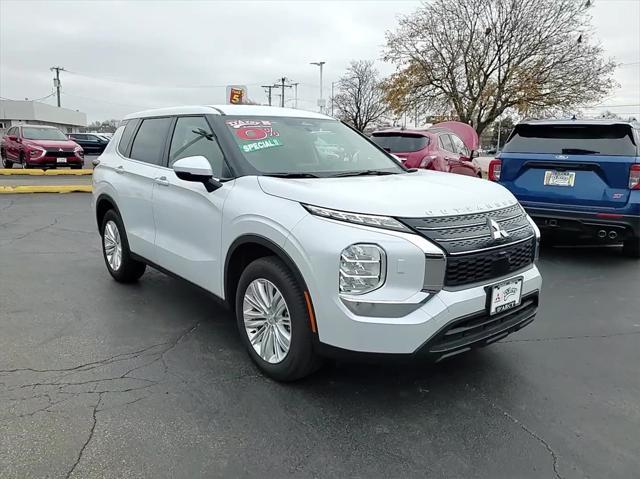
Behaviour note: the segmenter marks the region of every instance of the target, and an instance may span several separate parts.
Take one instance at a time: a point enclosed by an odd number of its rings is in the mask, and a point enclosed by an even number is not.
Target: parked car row
[[[43,125],[21,125],[10,127],[0,143],[0,156],[3,168],[12,168],[14,164],[18,164],[25,168],[55,168],[60,166],[75,168],[82,168],[84,160],[84,154],[99,155],[104,151],[111,138],[99,134],[89,133],[72,133],[67,136],[57,128]]]

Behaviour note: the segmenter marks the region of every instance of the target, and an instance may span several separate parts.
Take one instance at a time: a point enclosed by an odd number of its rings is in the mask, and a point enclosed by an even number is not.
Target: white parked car
[[[224,105],[159,109],[128,115],[100,158],[93,175],[93,204],[108,272],[119,282],[138,281],[147,264],[185,279],[226,301],[235,313],[242,338],[251,357],[264,373],[278,380],[297,380],[318,368],[322,357],[346,352],[403,355],[423,354],[439,359],[491,343],[534,320],[542,280],[535,263],[540,232],[509,191],[499,185],[475,178],[430,171],[409,171],[365,137],[335,119],[320,114],[291,109],[241,105]],[[329,138],[341,155],[318,152],[318,137]]]

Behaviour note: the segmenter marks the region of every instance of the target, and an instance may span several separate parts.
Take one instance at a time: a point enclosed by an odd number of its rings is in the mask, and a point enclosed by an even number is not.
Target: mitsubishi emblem
[[[490,232],[491,236],[493,240],[498,241],[508,238],[510,234],[506,230],[502,229],[498,222],[491,218],[487,218],[487,226]]]
[[[62,152],[65,151],[61,148],[60,147],[58,151],[60,152]]]

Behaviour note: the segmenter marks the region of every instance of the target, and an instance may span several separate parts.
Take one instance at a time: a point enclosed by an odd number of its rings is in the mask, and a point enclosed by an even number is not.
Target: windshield
[[[336,120],[280,117],[236,117],[224,117],[225,124],[241,154],[251,166],[263,174],[300,175],[328,177],[337,175],[342,176],[367,172],[385,174],[401,173],[406,171],[392,159],[350,128]]]
[[[503,149],[503,152],[520,153],[537,153],[575,155],[637,156],[637,149],[632,134],[632,128],[628,125],[517,125],[512,135]]]
[[[372,140],[379,146],[384,149],[393,153],[398,152],[413,152],[418,151],[426,147],[429,143],[429,139],[423,136],[393,133],[395,134],[374,134]]]
[[[23,134],[23,138],[27,139],[36,140],[57,140],[64,141],[69,139],[59,130],[54,128],[23,127],[22,130]]]

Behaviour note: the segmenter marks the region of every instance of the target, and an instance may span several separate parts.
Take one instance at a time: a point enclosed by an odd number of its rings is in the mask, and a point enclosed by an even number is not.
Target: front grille
[[[397,218],[402,222],[443,249],[447,257],[447,264],[444,282],[445,286],[459,286],[487,280],[508,274],[525,267],[533,262],[536,248],[534,231],[519,203],[499,210],[461,215],[420,218]],[[492,219],[500,228],[508,233],[507,238],[494,239],[490,225]]]
[[[45,156],[59,158],[66,158],[75,156],[73,151],[65,151],[51,150],[47,150]]]
[[[451,257],[447,258],[447,266],[445,276],[445,286],[456,286],[488,280],[502,276],[521,269],[532,263],[535,249],[535,238],[517,244],[487,251]]]

